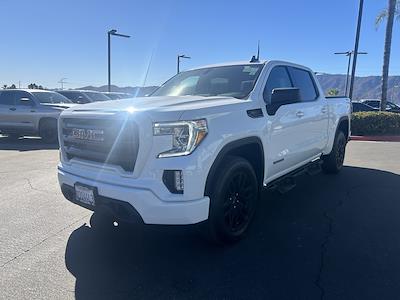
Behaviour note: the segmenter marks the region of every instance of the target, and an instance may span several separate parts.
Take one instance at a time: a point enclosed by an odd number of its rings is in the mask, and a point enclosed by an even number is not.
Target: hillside
[[[369,76],[367,77],[356,77],[355,81],[353,97],[356,100],[369,98],[372,99],[379,99],[381,94],[381,76]],[[339,90],[339,95],[344,94],[345,86],[346,75],[336,74],[323,74],[317,76],[318,79],[325,93],[331,88],[335,88]],[[388,100],[393,100],[393,102],[400,103],[400,76],[391,76],[389,80]]]

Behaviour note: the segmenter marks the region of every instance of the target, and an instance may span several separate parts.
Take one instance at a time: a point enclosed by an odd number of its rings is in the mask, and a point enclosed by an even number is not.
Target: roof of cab
[[[194,70],[206,68],[217,67],[229,66],[242,65],[253,65],[251,64],[257,65],[264,64],[268,62],[265,60],[260,60],[256,62],[244,61],[239,61],[222,63],[214,64],[207,65],[194,68],[193,68],[189,70]]]

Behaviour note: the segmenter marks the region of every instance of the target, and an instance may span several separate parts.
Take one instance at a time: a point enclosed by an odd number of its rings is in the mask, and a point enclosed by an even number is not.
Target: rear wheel
[[[40,124],[40,130],[39,128],[40,137],[42,138],[44,142],[49,143],[55,143],[58,141],[57,122],[56,120],[42,120]]]
[[[238,157],[230,156],[225,161],[221,169],[213,180],[215,181],[210,193],[210,207],[209,218],[202,226],[208,237],[215,242],[221,244],[234,242],[240,240],[245,234],[254,216],[259,195],[259,189],[257,177],[250,163],[245,159]]]
[[[335,138],[333,147],[331,153],[323,158],[323,160],[322,169],[327,173],[337,173],[342,169],[345,156],[345,152],[347,141],[345,136],[343,132],[341,131],[337,131]]]

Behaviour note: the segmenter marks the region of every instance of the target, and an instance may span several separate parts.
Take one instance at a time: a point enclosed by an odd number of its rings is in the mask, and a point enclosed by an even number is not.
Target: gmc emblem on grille
[[[72,131],[71,136],[75,139],[91,141],[96,141],[100,142],[104,141],[104,132],[103,130],[89,129],[73,128]]]

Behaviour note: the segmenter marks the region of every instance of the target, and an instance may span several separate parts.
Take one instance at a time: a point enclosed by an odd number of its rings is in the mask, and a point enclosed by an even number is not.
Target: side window
[[[312,76],[309,71],[304,70],[298,68],[290,67],[291,78],[293,79],[294,88],[295,87],[299,88],[301,99],[304,102],[313,101],[317,99],[318,95]]]
[[[32,98],[31,94],[27,93],[29,92],[20,91],[16,91],[15,94],[15,101],[16,105],[21,106],[31,106],[34,104],[34,100]],[[28,99],[31,101],[24,100],[26,101],[21,101],[22,97],[24,99]]]
[[[273,89],[278,88],[289,88],[293,87],[288,73],[286,67],[282,66],[277,66],[272,69],[269,75],[263,94],[264,101],[268,104],[272,103],[271,102],[271,96]]]
[[[13,106],[15,105],[14,96],[14,92],[12,91],[0,91],[0,105],[4,105]]]

